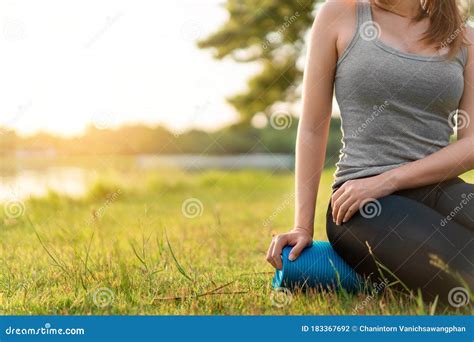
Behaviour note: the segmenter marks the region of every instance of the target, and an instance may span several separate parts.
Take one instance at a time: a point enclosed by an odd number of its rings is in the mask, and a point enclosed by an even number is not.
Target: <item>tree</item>
[[[229,103],[235,107],[240,114],[243,122],[248,123],[255,114],[261,112],[269,114],[274,104],[281,101],[286,102],[294,102],[297,95],[297,87],[301,83],[303,69],[297,65],[304,51],[305,36],[314,19],[314,9],[317,1],[311,0],[226,0],[226,9],[229,14],[229,18],[217,31],[198,43],[199,48],[214,48],[214,58],[221,59],[229,57],[238,62],[259,62],[262,66],[260,73],[248,80],[248,90],[240,94],[235,95],[228,99]]]
[[[229,57],[238,62],[259,62],[262,66],[260,73],[252,77],[248,82],[248,90],[228,99],[229,103],[234,106],[239,113],[244,124],[249,122],[254,115],[260,112],[270,114],[273,105],[279,101],[292,102],[298,97],[297,89],[301,82],[303,70],[297,65],[305,51],[305,36],[312,24],[316,5],[320,0],[227,0],[225,7],[229,14],[229,18],[217,31],[198,43],[199,48],[214,48],[214,58],[221,59]],[[458,0],[459,4],[465,13],[470,13],[472,22],[473,0]]]

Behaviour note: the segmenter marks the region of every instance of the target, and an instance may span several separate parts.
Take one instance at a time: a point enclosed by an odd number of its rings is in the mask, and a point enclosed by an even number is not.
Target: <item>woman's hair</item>
[[[463,11],[461,8],[460,0],[420,0],[420,14],[415,18],[416,22],[428,17],[430,21],[430,25],[421,40],[428,45],[435,45],[438,49],[449,48],[448,58],[454,57],[465,43],[465,39],[466,19],[463,15]],[[383,0],[381,2],[386,2]]]
[[[466,21],[458,4],[458,0],[423,0],[421,3],[422,7],[429,17],[430,21],[430,25],[423,38],[423,40],[428,44],[433,44],[440,48],[449,48],[449,52],[448,57],[451,58],[456,55],[464,44],[465,36]],[[423,13],[419,17],[421,20]]]

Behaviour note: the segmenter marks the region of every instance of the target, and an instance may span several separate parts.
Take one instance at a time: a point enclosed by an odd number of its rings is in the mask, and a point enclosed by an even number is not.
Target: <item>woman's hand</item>
[[[364,205],[368,202],[388,195],[394,192],[396,187],[394,185],[388,178],[382,174],[377,176],[347,181],[332,195],[331,202],[333,221],[338,225],[345,223]]]
[[[272,241],[268,250],[266,260],[273,266],[277,269],[282,269],[282,263],[281,254],[283,248],[288,245],[293,247],[289,255],[289,260],[294,261],[300,254],[305,248],[311,246],[313,239],[312,235],[309,230],[297,227],[293,229],[289,232],[284,234],[278,235],[273,237]]]

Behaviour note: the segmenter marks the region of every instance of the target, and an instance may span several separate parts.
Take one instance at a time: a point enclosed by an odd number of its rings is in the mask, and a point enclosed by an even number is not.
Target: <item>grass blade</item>
[[[175,255],[171,245],[168,238],[166,231],[165,230],[165,235],[167,243],[169,249],[173,259],[179,272],[186,278],[191,281],[194,281],[186,272],[177,259]]]

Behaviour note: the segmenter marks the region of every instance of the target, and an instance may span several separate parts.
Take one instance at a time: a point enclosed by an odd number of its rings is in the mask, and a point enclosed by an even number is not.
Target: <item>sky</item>
[[[224,0],[87,0],[75,1],[53,0],[0,0],[0,47],[2,62],[0,66],[0,125],[15,129],[21,134],[31,134],[42,130],[62,135],[80,134],[89,123],[101,128],[113,127],[126,123],[162,124],[177,132],[193,127],[214,129],[237,120],[237,113],[225,101],[225,97],[245,89],[247,79],[258,69],[258,65],[238,64],[230,60],[214,61],[210,50],[199,50],[194,42],[216,30],[226,19],[227,13],[222,6]]]
[[[196,47],[196,41],[209,35],[226,21],[227,13],[223,7],[225,0],[36,0],[0,0],[0,50],[1,54],[0,73],[0,127],[11,128],[24,135],[45,131],[61,135],[79,135],[90,123],[98,128],[110,128],[129,123],[161,124],[178,133],[190,128],[215,129],[236,121],[239,115],[224,99],[245,89],[247,79],[258,71],[259,65],[234,63],[230,58],[223,61],[213,60],[211,50],[201,50]],[[338,112],[337,104],[333,102],[334,111]]]

